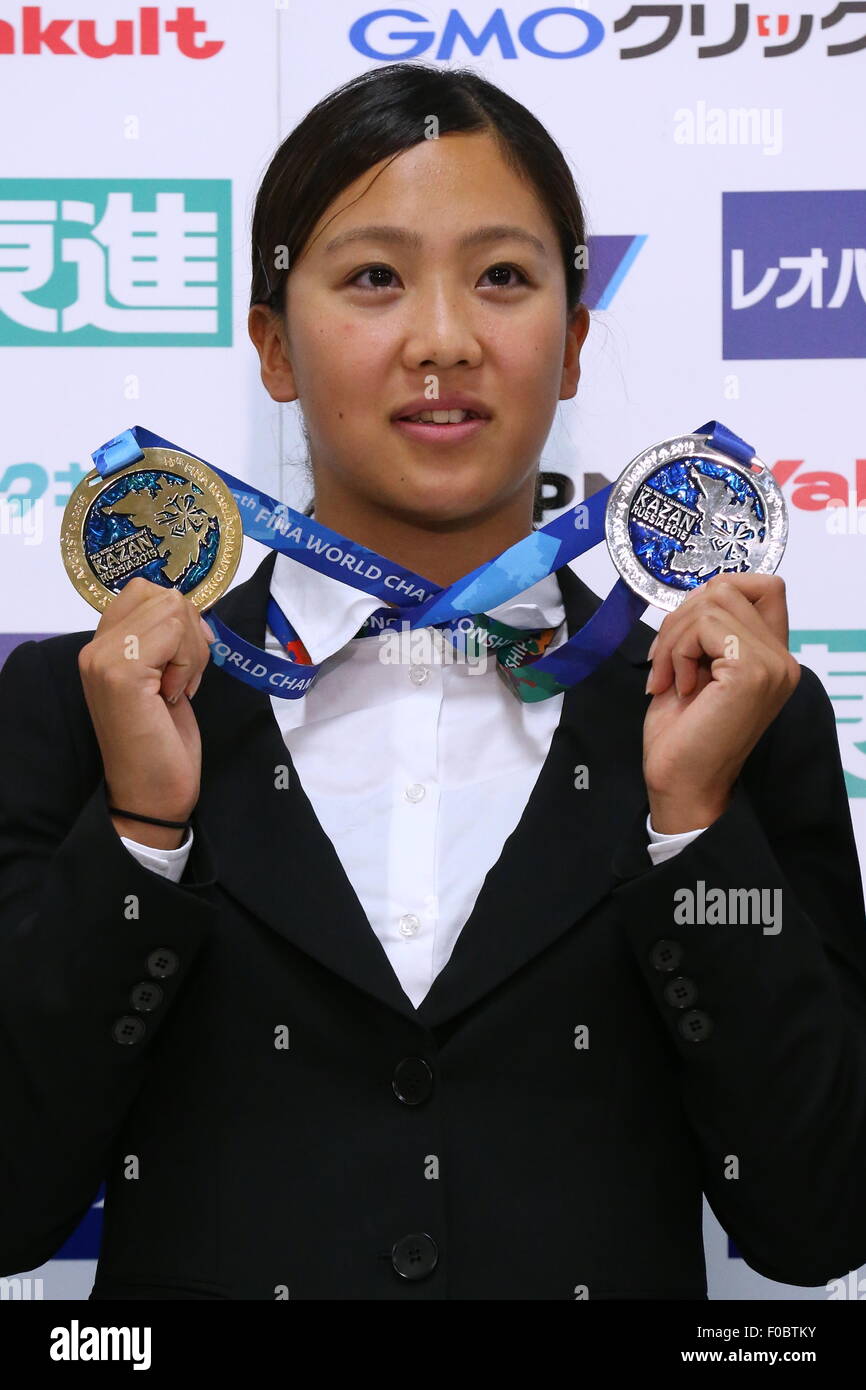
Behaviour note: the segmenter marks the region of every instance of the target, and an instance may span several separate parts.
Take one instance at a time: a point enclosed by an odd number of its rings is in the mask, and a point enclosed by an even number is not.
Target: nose
[[[455,366],[478,366],[482,358],[482,350],[474,320],[469,294],[440,280],[418,289],[407,306],[409,318],[403,353],[404,364],[409,370],[433,367],[443,370]]]

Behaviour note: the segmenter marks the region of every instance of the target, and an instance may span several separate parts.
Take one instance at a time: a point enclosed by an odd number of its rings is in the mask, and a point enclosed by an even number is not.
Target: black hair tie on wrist
[[[123,810],[109,805],[107,810],[113,814],[125,818],[139,821],[163,827],[178,829],[187,829],[190,821],[179,822],[151,817]]]

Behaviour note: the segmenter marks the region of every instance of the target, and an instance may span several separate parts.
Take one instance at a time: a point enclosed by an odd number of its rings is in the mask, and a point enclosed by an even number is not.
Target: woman
[[[647,661],[652,630],[642,622],[592,676],[554,698],[523,705],[495,672],[448,660],[438,638],[409,664],[384,661],[379,643],[355,635],[380,601],[273,553],[214,610],[247,640],[264,644],[270,595],[299,634],[295,655],[324,667],[305,699],[278,699],[234,680],[207,659],[211,632],[186,599],[137,577],[112,603],[95,630],[20,646],[0,679],[8,738],[3,781],[2,1031],[5,1138],[0,1266],[15,1273],[49,1259],[107,1181],[103,1245],[92,1298],[706,1298],[701,1191],[748,1262],[773,1280],[817,1285],[866,1261],[866,919],[831,705],[817,678],[788,654],[784,583],[774,576],[719,576],[666,617]],[[531,531],[539,458],[558,401],[575,395],[589,316],[582,300],[583,211],[562,154],[528,110],[475,74],[410,63],[365,73],[322,101],[277,150],[255,200],[250,331],[272,399],[302,404],[319,521],[445,587]],[[552,648],[580,627],[601,601],[566,566],[492,612]],[[706,889],[754,891],[775,909],[769,919],[674,915]],[[477,424],[406,422],[430,403],[478,414]]]

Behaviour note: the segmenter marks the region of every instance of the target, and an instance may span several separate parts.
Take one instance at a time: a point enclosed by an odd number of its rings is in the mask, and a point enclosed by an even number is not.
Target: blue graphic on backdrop
[[[866,358],[866,190],[850,191],[723,193],[723,358],[730,359]]]
[[[647,238],[643,235],[598,235],[588,239],[588,254],[587,277],[583,300],[589,309],[603,310],[608,308],[616,293]]]
[[[596,15],[584,9],[562,7],[541,9],[522,18],[516,29],[517,43],[536,57],[561,60],[582,57],[598,48],[605,36],[604,25]],[[383,8],[361,15],[351,26],[348,37],[353,47],[366,58],[386,62],[414,59],[429,51],[436,42],[437,34],[428,17],[413,10]],[[429,56],[438,61],[451,61],[457,40],[470,56],[480,57],[491,44],[496,50],[496,55],[506,59],[517,59],[518,51],[503,9],[498,7],[484,20],[474,13],[470,22],[459,10],[452,8],[443,22],[438,48]],[[566,46],[552,49],[544,41],[542,34],[553,35],[542,23],[552,15],[567,17],[572,21]],[[395,29],[395,20],[403,26]],[[407,28],[406,24],[424,27]],[[379,47],[385,41],[388,48]]]

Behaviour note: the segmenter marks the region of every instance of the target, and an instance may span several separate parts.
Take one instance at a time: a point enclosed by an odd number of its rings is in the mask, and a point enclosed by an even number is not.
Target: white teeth
[[[413,421],[441,424],[458,424],[470,417],[474,413],[466,410],[427,410],[406,418]]]

